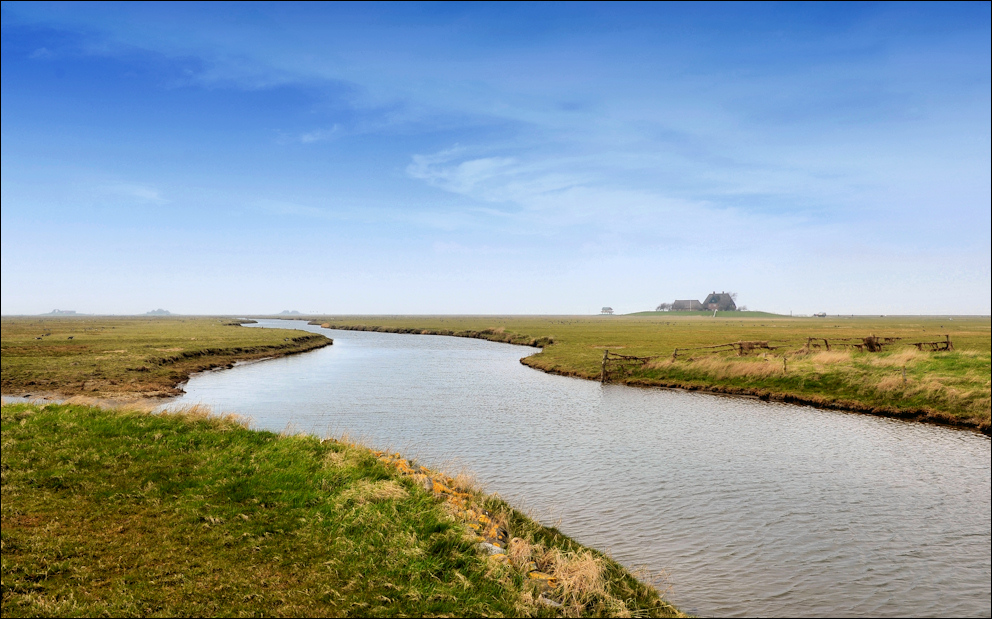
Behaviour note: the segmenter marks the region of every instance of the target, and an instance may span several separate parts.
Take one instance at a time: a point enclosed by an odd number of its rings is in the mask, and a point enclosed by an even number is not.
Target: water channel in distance
[[[332,336],[335,345],[308,353],[204,373],[191,379],[179,403],[198,403],[250,417],[257,428],[351,437],[451,470],[470,469],[484,487],[583,543],[605,551],[628,567],[666,574],[667,597],[689,613],[711,616],[990,616],[992,463],[989,438],[974,432],[756,400],[612,385],[545,374],[520,364],[518,359],[537,350],[464,338],[325,330],[296,321],[264,320],[256,326],[301,329]]]

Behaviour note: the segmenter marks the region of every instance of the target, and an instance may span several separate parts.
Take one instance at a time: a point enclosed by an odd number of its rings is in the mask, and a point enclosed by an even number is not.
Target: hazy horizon
[[[337,316],[346,317],[395,317],[399,316],[422,317],[547,317],[591,317],[602,316],[605,320],[612,316],[632,315],[647,312],[655,313],[654,310],[637,310],[626,313],[616,312],[608,316],[598,312],[590,314],[529,314],[523,313],[425,314],[372,313],[366,314],[291,311],[265,312],[197,313],[184,313],[170,312],[166,314],[159,314],[152,312],[126,313],[85,313],[72,310],[71,313],[59,313],[47,312],[35,314],[2,314],[3,317],[43,317],[47,316],[112,317],[216,317],[279,318],[292,316],[301,318]],[[990,314],[966,314],[939,313],[935,314],[826,314],[827,318],[870,318],[874,317],[897,318],[975,318],[990,317]],[[813,314],[788,313],[777,314],[763,310],[749,309],[745,311],[770,314],[779,317],[814,317]],[[704,310],[692,313],[704,318],[712,313]],[[681,316],[688,315],[686,311],[672,311],[673,315]],[[732,318],[722,311],[720,317]],[[669,312],[658,312],[662,315]]]
[[[607,305],[622,315],[719,291],[738,292],[738,305],[781,314],[992,315],[992,13],[989,3],[779,4],[61,4],[4,2],[2,8],[0,215],[1,314],[38,315],[59,307],[83,313],[133,315],[159,308],[185,315],[269,314],[287,309],[337,315],[588,315]]]

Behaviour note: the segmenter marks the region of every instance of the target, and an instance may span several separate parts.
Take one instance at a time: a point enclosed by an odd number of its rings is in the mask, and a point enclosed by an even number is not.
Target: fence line
[[[880,337],[873,334],[866,337],[856,338],[838,338],[806,337],[803,344],[794,354],[808,354],[820,348],[830,351],[834,348],[855,348],[862,352],[882,352],[885,347],[891,347],[904,339],[900,337]],[[739,341],[713,345],[690,347],[675,347],[670,359],[675,360],[691,351],[699,351],[704,354],[723,353],[734,351],[738,357],[743,357],[754,350],[776,350],[792,343],[798,343],[797,340],[760,340],[748,341]],[[662,355],[646,356],[622,355],[605,349],[603,355],[601,371],[601,382],[606,383],[613,377],[630,375],[634,370],[642,367],[652,360],[659,359]],[[943,340],[905,343],[922,351],[938,352],[955,350],[949,334],[945,334]]]

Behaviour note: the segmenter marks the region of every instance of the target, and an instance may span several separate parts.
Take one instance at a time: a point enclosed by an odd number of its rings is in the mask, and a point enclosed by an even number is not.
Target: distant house
[[[731,311],[736,311],[737,308],[731,294],[725,292],[717,293],[715,291],[708,295],[703,305],[706,310]]]
[[[697,300],[675,300],[671,307],[672,311],[696,311],[704,309],[702,304]]]
[[[615,312],[614,311],[612,307],[603,307],[601,311],[601,314],[607,315],[605,314],[611,315]]]

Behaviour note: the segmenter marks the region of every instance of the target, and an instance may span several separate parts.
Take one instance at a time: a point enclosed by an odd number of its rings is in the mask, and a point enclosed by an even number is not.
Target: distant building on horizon
[[[706,299],[703,304],[706,310],[729,311],[736,311],[737,307],[731,293],[722,292],[716,294],[714,290]]]
[[[718,293],[714,291],[707,296],[704,302],[692,299],[686,300],[675,300],[672,304],[664,303],[658,306],[657,311],[738,311],[734,298],[737,294],[724,292]]]
[[[611,315],[615,312],[614,311],[612,307],[603,307],[600,313],[605,315],[606,314]]]

